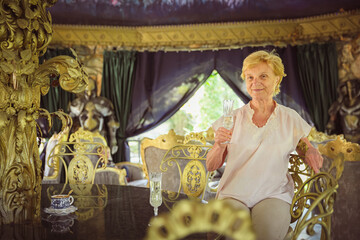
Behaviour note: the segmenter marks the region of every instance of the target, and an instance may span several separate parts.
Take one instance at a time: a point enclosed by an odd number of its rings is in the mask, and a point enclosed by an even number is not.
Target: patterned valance
[[[113,48],[142,51],[180,51],[218,49],[232,49],[241,48],[247,46],[258,46],[271,45],[275,46],[296,45],[342,39],[345,36],[355,36],[360,34],[360,9],[351,11],[305,18],[262,21],[254,21],[223,23],[156,26],[132,27],[96,26],[68,25],[60,25],[54,24],[54,34],[51,44],[72,45],[99,45]]]

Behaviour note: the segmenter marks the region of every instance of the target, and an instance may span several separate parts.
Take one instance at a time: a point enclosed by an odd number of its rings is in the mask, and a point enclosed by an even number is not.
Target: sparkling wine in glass
[[[229,130],[231,130],[233,127],[234,122],[234,118],[232,114],[233,108],[233,106],[234,100],[229,99],[225,99],[223,102],[223,127]],[[229,144],[230,142],[231,141],[227,141],[222,144]]]
[[[161,185],[162,173],[156,172],[151,172],[149,176],[150,182],[150,205],[154,207],[154,215],[157,216],[158,214],[158,208],[162,203]]]

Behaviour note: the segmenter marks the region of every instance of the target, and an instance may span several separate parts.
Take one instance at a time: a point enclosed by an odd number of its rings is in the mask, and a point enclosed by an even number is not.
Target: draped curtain
[[[214,68],[214,63],[213,52],[171,52],[167,53],[163,52],[148,52],[138,53],[138,61],[136,71],[136,79],[134,87],[134,92],[132,100],[133,106],[127,129],[129,136],[135,136],[153,128],[169,119],[175,113],[190,99],[199,87],[207,80]]]
[[[57,111],[61,109],[68,113],[68,104],[77,96],[71,93],[64,90],[59,86],[57,82],[60,76],[55,76],[50,78],[50,85],[49,92],[45,96],[41,96],[41,108],[47,109],[50,113]],[[45,61],[54,57],[62,55],[66,55],[75,58],[69,48],[48,48],[45,54],[39,59],[39,63],[41,64]],[[50,132],[50,137],[55,132],[59,132],[61,128],[61,122],[59,119],[55,118],[53,122],[53,127]]]
[[[335,43],[329,43],[325,44],[313,44],[297,46],[297,52],[299,75],[301,86],[309,113],[318,131],[324,131],[329,118],[328,114],[328,110],[333,102],[336,100],[336,90],[338,82],[337,53]]]
[[[129,137],[126,130],[131,109],[134,78],[134,68],[136,61],[136,52],[122,51],[104,51],[103,70],[103,78],[101,91],[101,95],[109,99],[114,105],[116,117],[120,124],[116,137],[117,137],[118,150],[113,157],[114,162],[123,161],[127,160],[127,156],[129,156],[128,148],[126,138]]]

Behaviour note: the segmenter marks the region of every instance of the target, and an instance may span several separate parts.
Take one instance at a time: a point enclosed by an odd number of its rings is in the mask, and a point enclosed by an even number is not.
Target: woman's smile
[[[247,87],[248,92],[253,99],[256,98],[270,98],[274,95],[275,88],[278,81],[278,77],[276,77],[271,67],[265,62],[260,62],[262,63],[257,64],[251,68],[247,69],[245,72],[245,79]]]

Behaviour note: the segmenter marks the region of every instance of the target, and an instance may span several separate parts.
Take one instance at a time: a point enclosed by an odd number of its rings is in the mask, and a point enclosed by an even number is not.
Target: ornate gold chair
[[[141,152],[145,174],[148,180],[148,172],[163,172],[162,183],[162,189],[176,193],[175,195],[169,195],[170,200],[173,201],[178,198],[180,193],[185,193],[190,197],[203,199],[207,183],[210,176],[206,168],[206,158],[207,152],[211,149],[212,145],[207,144],[206,140],[203,133],[191,133],[184,137],[175,134],[173,130],[170,130],[168,134],[162,135],[155,139],[150,139],[146,138],[141,141]]]
[[[212,145],[207,144],[206,140],[202,133],[191,133],[186,135],[182,144],[178,144],[168,149],[162,158],[160,165],[160,169],[163,174],[162,179],[162,189],[178,193],[173,197],[176,199],[180,193],[184,193],[190,197],[203,199],[210,174],[206,168],[206,156],[212,146]]]
[[[330,136],[312,129],[309,138],[314,145],[318,145],[318,148],[324,159],[324,164],[320,172],[317,175],[310,171],[308,167],[299,168],[299,166],[304,166],[301,159],[298,155],[294,161],[289,162],[294,164],[289,170],[294,180],[296,189],[291,208],[292,222],[295,222],[294,231],[289,234],[286,239],[296,239],[303,234],[305,230],[308,235],[315,235],[315,225],[321,226],[321,239],[334,239],[334,234],[336,231],[341,237],[335,239],[355,239],[344,237],[344,229],[336,229],[334,223],[339,224],[343,223],[346,225],[354,219],[347,219],[348,221],[339,220],[339,216],[335,214],[343,215],[339,208],[345,205],[347,201],[352,201],[353,197],[345,198],[342,195],[352,191],[343,190],[343,184],[339,184],[343,181],[342,176],[344,172],[344,165],[350,161],[353,161],[360,156],[360,149],[358,144],[350,143],[346,141],[343,137],[334,135]],[[298,172],[308,177],[303,184],[299,177]],[[349,231],[354,233],[355,226]],[[360,171],[353,168],[350,170]]]
[[[240,210],[235,210],[225,202],[220,200],[212,200],[205,204],[198,201],[182,200],[168,213],[159,214],[157,217],[153,217],[150,221],[150,226],[147,233],[146,239],[155,239],[159,240],[164,239],[182,239],[192,234],[200,233],[204,233],[204,234],[212,232],[224,236],[239,240],[255,240],[255,235],[252,228],[250,215],[246,211]]]
[[[147,180],[149,179],[149,172],[153,172],[160,171],[160,166],[161,160],[167,151],[169,149],[178,144],[182,143],[185,137],[178,135],[177,136],[172,128],[167,134],[161,135],[155,139],[145,138],[141,140],[140,146],[141,156],[143,164],[143,171]]]
[[[289,234],[286,239],[298,239],[299,235],[306,229],[306,234],[311,235],[315,234],[314,226],[318,224],[321,228],[321,239],[331,239],[331,217],[338,187],[338,183],[337,179],[327,172],[320,172],[317,174],[313,174],[310,178],[306,179],[304,183],[300,185],[295,193],[291,206],[291,212],[292,222],[295,222],[294,231]],[[340,162],[344,161],[343,155],[340,155],[335,159]]]
[[[96,181],[97,183],[126,185],[126,172],[123,170],[115,168],[107,167],[108,157],[107,159],[108,151],[108,147],[101,142],[103,137],[99,134],[84,130],[81,128],[70,136],[69,141],[59,142],[50,154],[48,162],[49,166],[51,167],[61,161],[65,168],[65,183],[69,182],[71,184],[92,184]],[[54,151],[57,149],[61,149],[61,151]]]
[[[360,213],[359,209],[360,197],[359,193],[360,191],[360,184],[358,180],[360,173],[360,148],[359,144],[348,142],[339,136],[336,140],[328,142],[324,145],[319,145],[319,151],[324,155],[324,163],[323,170],[331,173],[338,181],[339,186],[337,193],[336,200],[334,204],[334,211],[331,218],[331,238],[334,240],[345,239],[354,240],[359,238],[360,234],[360,230],[357,225],[360,220]],[[342,162],[337,160],[342,153],[346,161]],[[330,170],[335,167],[341,171],[334,172]]]

